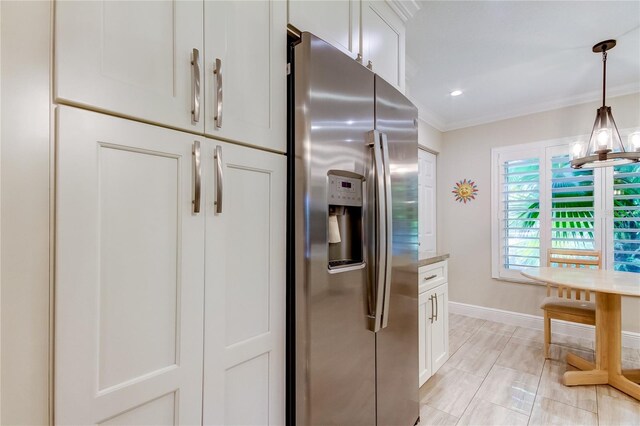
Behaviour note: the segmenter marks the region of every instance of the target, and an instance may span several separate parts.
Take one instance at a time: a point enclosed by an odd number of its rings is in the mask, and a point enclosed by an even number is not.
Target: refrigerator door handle
[[[379,132],[373,130],[370,134],[368,144],[373,150],[375,181],[375,221],[376,225],[375,232],[375,244],[373,248],[375,255],[376,272],[373,276],[375,291],[375,306],[373,314],[373,326],[372,331],[377,332],[382,328],[382,323],[384,304],[385,287],[386,257],[386,247],[387,243],[386,236],[385,205],[385,192],[384,171],[383,156],[380,144],[380,139]]]
[[[392,222],[393,218],[392,213],[392,198],[391,183],[390,166],[388,140],[386,133],[380,133],[382,148],[382,153],[384,165],[384,184],[385,192],[384,196],[385,206],[385,238],[386,242],[384,255],[385,257],[385,271],[384,280],[385,284],[384,297],[383,320],[382,328],[388,327],[391,284],[391,275],[392,269],[391,265],[392,255]]]

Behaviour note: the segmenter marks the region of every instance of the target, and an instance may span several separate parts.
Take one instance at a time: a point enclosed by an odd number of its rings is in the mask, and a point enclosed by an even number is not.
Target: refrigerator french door
[[[418,245],[417,212],[417,110],[401,93],[369,70],[312,34],[305,32],[293,50],[293,92],[290,116],[294,121],[290,146],[292,155],[290,229],[293,259],[289,285],[294,300],[293,315],[289,316],[290,344],[294,351],[289,367],[291,392],[289,402],[295,409],[288,411],[298,425],[414,425],[418,418],[418,319],[417,263]]]

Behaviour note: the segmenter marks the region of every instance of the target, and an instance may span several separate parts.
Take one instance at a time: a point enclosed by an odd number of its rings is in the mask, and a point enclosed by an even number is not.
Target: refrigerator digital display
[[[345,188],[351,188],[352,184],[350,182],[342,181],[341,184],[342,187]]]

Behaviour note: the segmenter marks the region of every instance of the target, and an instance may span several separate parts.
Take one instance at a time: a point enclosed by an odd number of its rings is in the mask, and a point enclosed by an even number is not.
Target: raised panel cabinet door
[[[448,344],[448,285],[444,284],[435,288],[431,294],[435,296],[436,316],[432,324],[431,336],[432,340],[431,354],[432,374],[435,374],[438,370],[447,360],[449,355]]]
[[[436,254],[436,155],[419,149],[418,154],[419,178],[418,182],[419,190],[418,196],[419,202],[418,206],[419,212],[419,221],[418,225],[420,246],[419,251],[419,257],[423,259]]]
[[[284,425],[285,333],[285,274],[286,156],[217,141],[209,140],[204,160],[207,165],[205,176],[207,183],[206,202],[205,343],[203,424],[208,425]]]
[[[418,320],[419,342],[419,386],[422,386],[428,379],[431,375],[431,323],[430,319],[432,315],[431,298],[430,300],[431,294],[428,292],[424,292],[419,295],[419,311]]]
[[[204,112],[202,88],[198,88],[203,76],[203,1],[160,0],[156,1],[118,1],[103,0],[99,1],[55,1],[55,99],[61,102],[112,112],[116,114],[201,133],[204,129]],[[199,118],[197,113],[198,105],[193,99],[199,93]],[[198,51],[199,60],[194,62],[194,48]]]
[[[362,1],[362,50],[363,64],[368,65],[371,61],[371,69],[385,80],[404,93],[405,85],[405,28],[402,21],[384,1],[366,1]]]
[[[55,326],[55,424],[123,424],[188,425],[201,424],[202,394],[204,263],[204,214],[194,214],[196,171],[192,135],[69,107],[59,107],[57,111]]]
[[[335,0],[331,1],[321,0],[288,0],[288,22],[300,31],[312,33],[355,59],[360,52],[360,0]]]
[[[286,151],[286,4],[283,0],[233,1],[220,1],[204,0],[205,55],[205,98],[206,102],[205,133],[216,138],[231,140],[282,152]]]

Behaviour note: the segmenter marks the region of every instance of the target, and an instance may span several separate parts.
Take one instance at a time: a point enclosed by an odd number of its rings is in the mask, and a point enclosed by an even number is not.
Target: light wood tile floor
[[[450,358],[437,373],[420,388],[421,408],[421,425],[618,425],[640,426],[640,402],[608,386],[589,386],[565,387],[561,382],[563,373],[572,368],[565,363],[566,353],[572,352],[589,359],[594,359],[593,341],[562,335],[552,335],[551,359],[545,360],[543,356],[543,332],[452,314],[450,318]],[[622,348],[623,368],[640,368],[640,350]]]

